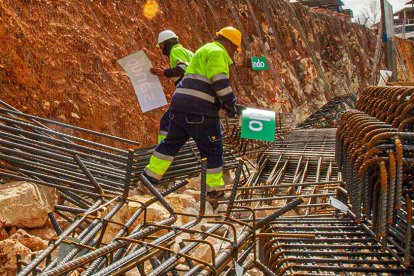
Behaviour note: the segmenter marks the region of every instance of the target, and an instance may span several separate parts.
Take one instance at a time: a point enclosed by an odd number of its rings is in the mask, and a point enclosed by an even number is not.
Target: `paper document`
[[[133,86],[139,102],[142,112],[145,112],[158,108],[167,104],[167,101],[158,77],[150,73],[149,69],[152,67],[151,62],[143,51],[139,51],[135,53],[118,60],[118,62],[123,68],[126,72],[131,80]]]

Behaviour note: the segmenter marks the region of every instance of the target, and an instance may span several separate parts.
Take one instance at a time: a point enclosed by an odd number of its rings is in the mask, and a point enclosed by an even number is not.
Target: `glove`
[[[246,107],[242,105],[236,104],[235,105],[237,111],[237,115],[241,115],[243,111],[244,109],[245,111]]]
[[[235,105],[224,105],[224,109],[226,110],[226,115],[231,118],[235,118],[236,116],[237,115],[241,115],[243,110],[247,109],[246,108],[245,106],[237,104],[233,104]]]
[[[226,115],[231,118],[236,118],[237,112],[237,110],[236,105],[224,105],[224,109],[226,110]]]

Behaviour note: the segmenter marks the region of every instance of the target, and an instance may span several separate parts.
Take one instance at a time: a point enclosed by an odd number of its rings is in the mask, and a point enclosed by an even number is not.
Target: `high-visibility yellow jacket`
[[[203,46],[197,50],[187,69],[184,77],[178,85],[176,90],[172,98],[170,106],[171,110],[181,111],[183,112],[211,116],[218,116],[219,109],[226,105],[231,106],[235,104],[236,98],[234,93],[230,85],[229,74],[229,65],[233,63],[231,58],[222,44],[218,41],[214,41]]]
[[[180,44],[175,44],[171,49],[169,54],[170,66],[171,68],[164,70],[164,75],[169,78],[173,78],[172,79],[175,83],[177,85],[184,75],[185,72],[194,54],[189,50],[185,48]]]

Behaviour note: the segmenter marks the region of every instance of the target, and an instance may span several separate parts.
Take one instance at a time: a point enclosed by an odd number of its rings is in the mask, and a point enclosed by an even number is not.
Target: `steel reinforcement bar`
[[[340,171],[335,162],[336,129],[309,129],[305,130],[294,130],[284,137],[284,141],[280,141],[269,148],[259,161],[260,167],[258,176],[254,171],[252,177],[257,181],[255,186],[239,188],[244,192],[245,202],[241,199],[235,202],[241,206],[256,203],[255,208],[265,210],[271,209],[272,201],[266,202],[266,198],[287,202],[292,195],[299,195],[308,200],[282,217],[270,222],[256,237],[259,246],[258,251],[259,255],[254,265],[263,268],[265,275],[337,275],[342,273],[349,274],[397,274],[410,273],[410,268],[405,266],[401,253],[395,252],[394,244],[384,248],[382,241],[377,240],[369,222],[359,223],[354,213],[352,204],[354,195],[345,190],[349,183],[343,183],[344,172]],[[409,221],[408,217],[403,217],[404,221]],[[234,207],[240,214],[242,211]],[[248,218],[240,218],[247,222]]]
[[[336,158],[344,177],[346,191],[350,202],[350,209],[355,216],[356,222],[367,226],[372,232],[376,241],[380,242],[383,251],[388,251],[406,267],[410,267],[414,260],[414,242],[412,238],[413,227],[412,222],[413,187],[414,149],[414,87],[369,87],[362,92],[356,106],[359,110],[350,110],[344,114],[337,132]]]

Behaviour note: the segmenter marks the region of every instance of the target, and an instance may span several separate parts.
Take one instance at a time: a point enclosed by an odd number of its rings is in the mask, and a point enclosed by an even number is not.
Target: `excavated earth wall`
[[[396,40],[398,47],[401,59],[397,59],[397,63],[398,75],[399,80],[404,81],[413,82],[414,80],[414,41],[406,40],[397,38]],[[401,65],[403,64],[404,66]],[[405,74],[404,72],[405,69]]]
[[[125,0],[121,1],[93,0],[5,0],[0,3],[0,99],[24,112],[137,141],[147,146],[155,143],[158,124],[163,109],[142,113],[130,81],[116,61],[139,50],[144,50],[154,66],[167,68],[168,62],[155,46],[158,33],[167,28],[174,30],[179,36],[181,44],[193,50],[212,40],[216,30],[231,24],[242,31],[244,52],[238,55],[231,75],[232,83],[240,103],[254,107],[294,113],[298,123],[335,96],[358,92],[368,85],[375,51],[375,35],[368,29],[328,15],[315,13],[299,4],[291,4],[282,0],[199,0],[156,0],[160,11],[152,18],[145,18],[144,13],[145,0]],[[269,71],[252,71],[250,56],[266,56],[269,64]],[[166,79],[161,79],[168,99],[174,91],[174,84]]]

